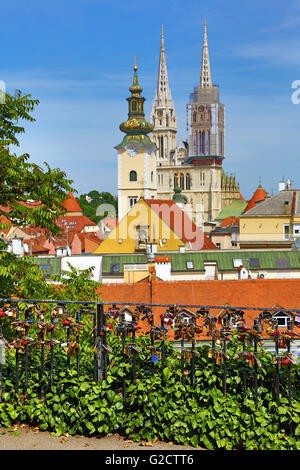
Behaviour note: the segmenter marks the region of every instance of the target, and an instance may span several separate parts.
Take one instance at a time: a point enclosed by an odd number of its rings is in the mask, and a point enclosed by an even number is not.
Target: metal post
[[[76,349],[76,364],[77,376],[79,379],[80,373],[80,366],[79,349],[79,331],[78,329],[76,336],[76,343],[78,347]],[[76,320],[78,323],[80,319],[80,315],[79,312],[76,312]]]
[[[257,371],[257,364],[255,359],[254,366],[254,381],[255,399],[255,407],[257,411],[258,403],[258,388]],[[254,353],[256,359],[257,351],[257,343],[255,340],[254,347]]]
[[[95,311],[93,313],[93,336],[94,354],[94,380],[96,383],[98,379],[97,368],[97,352],[96,354],[97,348],[97,315]]]
[[[245,398],[246,396],[247,381],[246,374],[246,366],[245,355],[246,349],[245,342],[245,338],[243,338],[242,351],[243,349],[243,371],[242,375],[243,387],[243,394]]]
[[[125,407],[126,397],[126,369],[125,367],[122,383],[123,404]],[[125,358],[126,356],[125,352],[126,342],[126,331],[123,331],[122,334],[122,341],[123,359],[123,363],[125,362]]]
[[[97,380],[99,381],[103,379],[103,304],[102,304],[97,303],[97,312],[96,314],[97,318],[96,317],[97,331],[96,333],[97,337]]]
[[[184,336],[182,336],[181,341],[181,383],[184,384],[184,353]]]
[[[132,330],[132,347],[133,345],[132,354],[132,367],[133,383],[136,383],[136,352],[134,348],[135,346],[135,330]]]
[[[275,383],[276,399],[277,406],[279,406],[280,402],[280,390],[279,371],[279,350],[278,341],[276,341],[275,346],[277,362],[276,360],[275,380]],[[278,330],[278,320],[276,320],[275,329],[277,332]]]
[[[50,334],[50,372],[50,384],[51,388],[53,385],[53,381],[54,365],[54,346],[52,342],[54,338],[54,328],[52,328]]]
[[[226,340],[224,337],[223,342],[223,391],[225,398],[227,394],[227,382],[226,377],[227,371],[226,354]]]
[[[29,367],[28,360],[29,360],[28,353],[28,341],[27,339],[25,346],[25,376],[24,389],[24,393],[25,397],[27,395],[28,385],[28,365]],[[28,333],[28,328],[25,324],[25,337],[27,337]],[[25,322],[27,319],[27,310],[25,313]]]
[[[165,366],[165,342],[164,338],[161,342],[161,369],[164,370]],[[161,327],[164,327],[164,322],[162,317],[161,320]]]

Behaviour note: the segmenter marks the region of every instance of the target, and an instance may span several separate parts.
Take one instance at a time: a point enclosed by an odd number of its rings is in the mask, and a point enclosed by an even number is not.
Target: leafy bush
[[[0,425],[8,427],[17,422],[25,422],[58,435],[65,433],[72,435],[101,436],[116,432],[135,441],[152,441],[156,439],[210,449],[283,450],[300,450],[298,437],[300,433],[299,366],[293,366],[292,372],[293,402],[289,408],[285,385],[286,370],[281,371],[281,387],[280,407],[276,404],[273,394],[273,373],[272,354],[265,352],[260,354],[262,368],[258,369],[258,408],[254,405],[253,369],[247,367],[247,390],[244,396],[241,376],[243,365],[240,361],[233,361],[234,347],[229,351],[230,359],[227,364],[227,396],[222,395],[222,366],[214,366],[208,356],[208,346],[201,346],[196,357],[196,380],[193,388],[190,379],[190,364],[186,364],[187,373],[184,384],[181,383],[180,358],[170,343],[166,344],[166,366],[163,371],[158,364],[153,377],[147,336],[136,338],[141,351],[137,358],[137,383],[132,382],[131,357],[123,357],[119,338],[112,333],[107,339],[113,348],[113,354],[109,357],[107,379],[95,383],[93,379],[93,359],[92,344],[87,343],[81,348],[80,377],[73,368],[73,358],[70,371],[66,369],[66,356],[60,348],[55,355],[55,370],[54,385],[50,388],[49,373],[49,358],[46,358],[46,368],[43,380],[44,398],[40,398],[39,352],[33,350],[29,357],[29,384],[26,396],[15,393],[15,352],[9,352],[4,370],[3,385],[3,401],[0,405]],[[122,390],[123,380],[126,380],[126,402],[124,408]],[[21,366],[20,391],[24,384],[24,370]]]

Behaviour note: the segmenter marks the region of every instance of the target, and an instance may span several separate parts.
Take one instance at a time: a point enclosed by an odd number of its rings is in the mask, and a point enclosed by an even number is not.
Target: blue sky
[[[32,0],[11,0],[1,6],[1,32],[2,56],[0,77],[9,92],[19,89],[41,100],[35,113],[36,123],[28,124],[17,153],[28,152],[34,161],[41,164],[46,161],[53,167],[59,167],[65,170],[80,194],[94,189],[117,193],[117,162],[115,146],[123,139],[118,125],[126,119],[128,90],[132,80],[133,57],[138,56],[139,78],[144,90],[146,115],[149,115],[156,85],[160,42],[160,27],[164,25],[165,41],[169,79],[178,121],[178,140],[186,137],[186,105],[190,94],[199,81],[204,17],[207,21],[209,48],[213,81],[220,86],[221,101],[226,105],[226,158],[223,165],[226,172],[235,174],[245,197],[250,198],[260,179],[267,192],[277,192],[277,185],[282,176],[291,179],[293,187],[300,188],[300,104],[292,104],[292,83],[300,78],[300,0],[259,0],[233,0],[208,2],[200,0],[153,0],[149,2],[98,0],[53,0],[49,3]]]

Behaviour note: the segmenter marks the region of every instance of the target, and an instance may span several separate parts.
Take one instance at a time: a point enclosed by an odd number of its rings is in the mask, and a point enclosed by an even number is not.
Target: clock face
[[[128,155],[132,157],[133,157],[137,154],[137,150],[136,146],[132,145],[126,147]]]
[[[158,111],[158,114],[157,112],[158,117],[162,117],[163,116],[163,112],[162,111]]]

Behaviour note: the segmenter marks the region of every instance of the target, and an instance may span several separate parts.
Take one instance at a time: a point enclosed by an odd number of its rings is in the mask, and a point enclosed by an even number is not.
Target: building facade
[[[259,248],[263,249],[268,248],[289,248],[293,247],[297,250],[300,246],[300,190],[285,189],[271,197],[265,199],[254,206],[240,216],[240,248]]]

